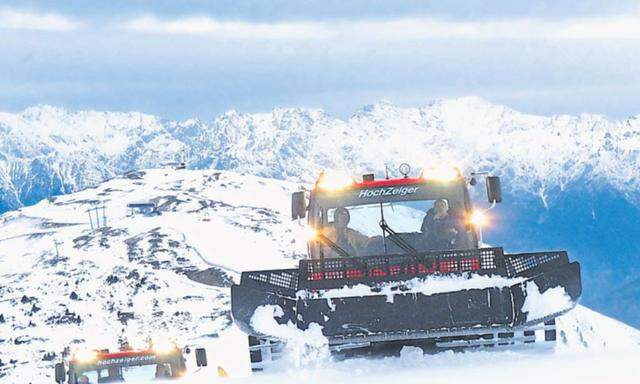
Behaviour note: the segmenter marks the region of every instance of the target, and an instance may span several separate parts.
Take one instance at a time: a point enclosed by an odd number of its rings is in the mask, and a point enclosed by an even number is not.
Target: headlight
[[[73,360],[74,360],[80,363],[88,363],[92,362],[96,360],[98,356],[98,352],[95,350],[84,349],[74,352],[73,356]]]
[[[480,211],[474,211],[471,216],[470,219],[470,223],[475,226],[478,227],[483,227],[487,222],[487,216],[484,212]]]
[[[321,174],[318,180],[317,184],[319,188],[327,190],[336,190],[341,189],[350,185],[354,183],[353,178],[346,173],[342,172],[330,171]]]
[[[318,234],[319,234],[319,231],[314,228],[310,226],[308,226],[304,228],[304,237],[306,241],[312,241],[316,239]]]
[[[177,345],[172,341],[167,339],[159,338],[158,339],[154,339],[152,343],[152,347],[153,351],[157,354],[166,354],[174,351],[177,349]]]
[[[422,172],[422,177],[426,179],[442,181],[451,181],[460,178],[460,171],[455,167],[442,166],[442,167],[432,167],[423,167]]]

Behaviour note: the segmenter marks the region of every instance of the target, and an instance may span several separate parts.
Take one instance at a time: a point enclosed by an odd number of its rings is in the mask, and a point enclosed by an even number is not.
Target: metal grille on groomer
[[[299,289],[325,289],[340,288],[346,285],[365,284],[374,284],[380,282],[406,280],[416,277],[422,277],[433,274],[443,274],[471,272],[485,275],[494,274],[510,277],[523,276],[530,277],[542,268],[568,262],[567,252],[558,251],[504,255],[502,248],[485,248],[479,249],[426,252],[417,256],[403,255],[376,256],[343,258],[335,258],[320,260],[301,260],[298,269],[244,272],[242,276],[242,283],[257,288],[261,287],[292,296]]]
[[[282,270],[252,271],[242,273],[242,281],[241,283],[251,287],[258,288],[266,286],[270,289],[274,289],[278,291],[289,294],[294,293],[298,290],[298,284],[299,280],[298,273],[298,269],[286,269]]]
[[[365,257],[337,258],[318,260],[301,260],[300,265],[300,288],[315,289],[328,289],[361,283],[374,283],[378,282],[403,280],[431,274],[441,274],[471,272],[482,274],[493,274],[506,275],[505,264],[505,259],[502,248],[485,248],[479,249],[425,252],[416,256],[406,255],[373,256]]]
[[[538,268],[547,264],[564,263],[568,263],[568,254],[564,251],[548,251],[550,252],[528,253],[507,255],[505,259],[506,272],[509,277],[528,275],[527,272]]]

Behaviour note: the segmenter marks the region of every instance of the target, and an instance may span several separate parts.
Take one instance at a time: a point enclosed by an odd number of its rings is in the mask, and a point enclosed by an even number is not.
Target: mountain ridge
[[[502,175],[509,181],[507,188],[538,195],[545,200],[553,189],[562,190],[567,184],[576,181],[607,183],[636,200],[640,182],[635,170],[640,164],[640,122],[636,116],[623,120],[610,120],[595,114],[544,116],[529,115],[476,97],[436,100],[423,107],[403,108],[386,101],[361,107],[345,120],[333,117],[320,109],[278,108],[266,113],[242,113],[231,110],[209,120],[197,118],[175,121],[137,112],[72,111],[47,105],[31,107],[19,113],[0,112],[0,212],[35,203],[41,199],[78,190],[133,169],[155,167],[187,157],[189,166],[198,169],[216,168],[245,172],[266,177],[310,181],[323,169],[345,169],[355,172],[375,171],[380,174],[386,165],[453,162],[466,170],[489,170]]]

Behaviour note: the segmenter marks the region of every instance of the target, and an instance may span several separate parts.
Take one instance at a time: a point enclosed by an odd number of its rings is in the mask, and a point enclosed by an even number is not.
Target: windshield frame
[[[396,183],[387,186],[355,187],[346,188],[338,191],[331,191],[313,190],[309,208],[309,224],[316,228],[322,228],[330,224],[328,220],[328,210],[338,207],[351,207],[372,204],[400,202],[407,201],[434,200],[442,198],[447,200],[451,209],[455,209],[466,215],[470,215],[472,210],[471,204],[465,181],[461,179],[450,181],[422,180],[418,182],[411,181],[404,184]],[[311,258],[319,258],[320,246],[310,242],[308,247]],[[476,230],[471,226],[472,242],[471,247],[478,248],[478,240]]]

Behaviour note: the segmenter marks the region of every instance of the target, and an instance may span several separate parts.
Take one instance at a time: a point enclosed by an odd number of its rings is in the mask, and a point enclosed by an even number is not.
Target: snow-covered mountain
[[[611,121],[596,115],[542,117],[524,114],[477,98],[466,98],[438,101],[421,108],[401,108],[385,102],[364,107],[347,120],[331,117],[321,110],[277,109],[269,113],[243,114],[231,110],[211,121],[196,119],[172,121],[144,114],[85,111],[73,112],[49,106],[31,107],[18,114],[0,113],[0,211],[34,203],[45,197],[78,190],[129,170],[155,166],[181,158],[186,152],[191,168],[211,168],[241,171],[265,177],[311,179],[322,169],[344,168],[354,172],[374,170],[381,173],[385,163],[395,166],[404,161],[414,165],[446,161],[453,161],[466,169],[493,170],[509,178],[511,189],[525,190],[543,197],[574,182],[604,182],[636,198],[640,180],[636,171],[640,163],[640,120],[636,117],[621,121]]]
[[[333,117],[320,110],[296,109],[276,109],[269,113],[245,114],[231,111],[215,118],[172,121],[144,114],[85,111],[74,112],[48,106],[32,107],[20,113],[0,113],[0,212],[35,203],[45,198],[78,190],[131,170],[157,166],[186,157],[191,169],[221,169],[292,181],[311,181],[321,169],[346,169],[355,174],[372,171],[382,174],[387,163],[393,171],[401,161],[412,165],[454,162],[466,170],[487,170],[502,175],[506,198],[492,227],[487,229],[488,240],[514,252],[555,248],[568,250],[584,267],[585,303],[634,325],[640,325],[640,314],[619,310],[630,307],[622,302],[613,307],[608,293],[633,283],[640,275],[640,230],[636,224],[640,219],[640,121],[637,116],[616,122],[597,115],[544,117],[529,115],[473,97],[437,101],[420,108],[401,108],[385,102],[363,107],[346,120]],[[630,304],[639,297],[622,295]],[[476,197],[481,196],[481,188],[476,188]]]
[[[0,382],[51,382],[53,359],[66,344],[113,348],[120,336],[135,342],[158,333],[171,335],[186,343],[196,342],[217,345],[211,352],[213,370],[216,366],[215,351],[223,355],[234,349],[244,350],[246,345],[216,344],[217,336],[229,326],[229,285],[239,270],[286,267],[293,266],[306,251],[305,244],[300,242],[303,229],[289,217],[289,194],[299,187],[296,183],[223,171],[156,169],[132,172],[79,192],[44,200],[33,206],[0,215]],[[609,354],[624,351],[640,355],[640,332],[583,307],[579,307],[559,320],[558,356],[583,352]],[[147,216],[131,211],[126,205],[133,202],[154,202],[160,215]],[[338,372],[367,375],[349,363],[326,363]],[[451,360],[454,367],[479,357],[478,364],[487,364],[487,357],[473,354]],[[510,352],[506,354],[488,355],[493,359],[518,361],[523,358]],[[101,208],[90,225],[88,209],[105,205],[103,217]],[[412,360],[409,364],[416,369],[430,365],[431,359],[421,363]],[[397,367],[408,363],[385,360],[382,365]],[[445,356],[428,357],[442,366]],[[215,372],[208,372],[202,382],[210,382]],[[371,370],[380,365],[360,361]],[[326,372],[315,378],[315,382],[321,382]],[[282,375],[271,380],[285,380]]]

